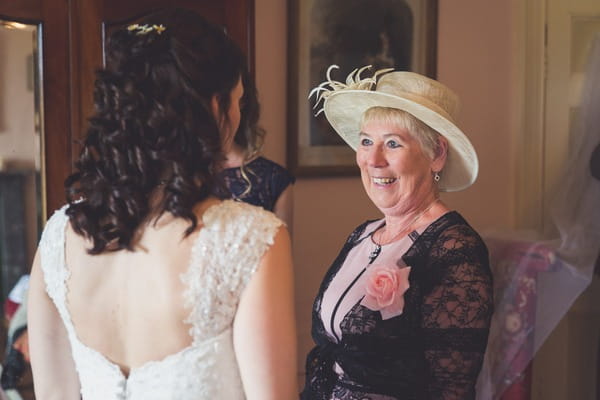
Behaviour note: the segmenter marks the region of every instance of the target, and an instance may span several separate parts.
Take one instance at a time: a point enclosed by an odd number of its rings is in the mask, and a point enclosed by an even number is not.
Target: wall
[[[468,191],[443,195],[443,200],[458,210],[478,229],[512,227],[514,211],[515,154],[513,140],[519,122],[515,104],[516,89],[514,48],[517,44],[512,32],[514,0],[497,2],[482,2],[475,0],[439,1],[438,79],[459,93],[463,103],[459,123],[472,140],[480,158],[480,173],[478,181]],[[293,237],[293,247],[296,272],[296,302],[299,342],[299,364],[302,369],[305,356],[312,345],[310,337],[310,311],[320,280],[347,236],[356,225],[368,218],[376,218],[380,215],[365,195],[358,178],[323,178],[317,179],[299,178],[294,189],[295,193]],[[263,110],[262,122],[268,133],[265,155],[285,165],[286,127],[287,10],[285,0],[256,0],[256,77]]]
[[[444,198],[454,207],[464,213],[470,222],[479,229],[512,227],[514,223],[515,152],[514,141],[519,125],[517,105],[516,60],[514,54],[519,43],[515,43],[513,13],[515,8],[513,1],[493,2],[480,2],[473,0],[453,0],[452,2],[440,1],[439,10],[438,57],[438,79],[452,88],[461,96],[462,108],[459,122],[472,141],[479,155],[480,169],[478,180],[469,190],[448,195]]]

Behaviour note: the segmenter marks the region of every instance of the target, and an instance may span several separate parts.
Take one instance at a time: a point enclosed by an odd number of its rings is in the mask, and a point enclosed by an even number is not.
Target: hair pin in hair
[[[148,25],[146,24],[142,25],[136,24],[132,24],[127,27],[128,31],[136,34],[137,35],[145,35],[153,31],[154,31],[159,35],[166,30],[166,28],[163,24],[158,25],[154,24],[155,25]]]

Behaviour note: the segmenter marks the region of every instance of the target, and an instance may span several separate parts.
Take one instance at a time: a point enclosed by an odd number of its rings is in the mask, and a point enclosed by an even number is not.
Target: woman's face
[[[217,95],[213,96],[212,103],[213,113],[219,123],[219,127],[222,140],[223,151],[226,152],[230,151],[233,143],[234,138],[239,126],[241,117],[240,103],[244,93],[244,90],[241,78],[230,93],[230,97],[229,108],[225,114],[220,110]]]
[[[368,195],[375,205],[387,215],[386,210],[393,210],[395,214],[410,210],[436,191],[432,177],[432,171],[438,171],[436,161],[431,160],[423,151],[419,142],[411,135],[407,129],[390,123],[376,120],[364,122],[361,132],[356,157],[361,173],[362,182]]]

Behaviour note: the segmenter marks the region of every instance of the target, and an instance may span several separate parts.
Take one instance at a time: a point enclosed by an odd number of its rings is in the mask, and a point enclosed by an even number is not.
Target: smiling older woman
[[[470,142],[453,121],[459,101],[452,91],[438,82],[414,73],[383,70],[366,79],[360,79],[362,70],[353,73],[344,84],[329,80],[315,89],[324,104],[325,115],[338,134],[354,149],[366,193],[383,214],[383,219],[364,223],[352,232],[324,279],[314,304],[312,332],[316,345],[307,358],[307,377],[302,399],[325,400],[474,399],[475,383],[483,360],[492,312],[492,281],[485,244],[459,213],[451,210],[439,199],[439,192],[461,190],[474,183],[478,169],[477,155]]]

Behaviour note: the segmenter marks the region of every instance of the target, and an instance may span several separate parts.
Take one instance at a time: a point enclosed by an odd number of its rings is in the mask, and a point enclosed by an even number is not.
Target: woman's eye
[[[394,140],[390,140],[386,142],[386,146],[390,148],[395,148],[402,147],[402,145],[398,142]]]
[[[370,139],[366,138],[362,138],[360,141],[360,144],[363,146],[368,146],[372,144],[372,141]]]

